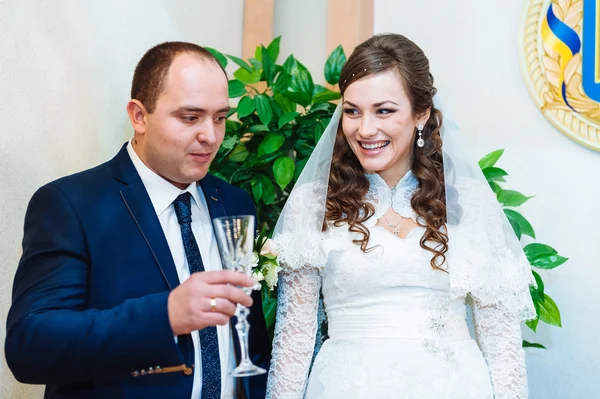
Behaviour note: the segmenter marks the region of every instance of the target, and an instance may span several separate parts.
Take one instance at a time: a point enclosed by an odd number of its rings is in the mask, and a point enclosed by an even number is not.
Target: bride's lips
[[[210,153],[192,153],[188,154],[192,157],[193,160],[197,162],[202,163],[210,162],[212,154],[212,153],[208,152]]]
[[[377,155],[383,152],[390,143],[390,141],[382,140],[377,141],[357,141],[359,145],[360,150],[364,155],[371,156]]]

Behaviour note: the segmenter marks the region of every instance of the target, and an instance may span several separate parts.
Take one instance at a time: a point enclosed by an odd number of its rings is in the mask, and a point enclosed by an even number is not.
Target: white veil
[[[488,184],[477,162],[473,160],[459,129],[436,95],[434,99],[434,107],[442,112],[443,118],[441,132],[446,192],[448,244],[449,248],[447,258],[451,283],[450,296],[456,298],[469,294],[484,305],[501,305],[512,312],[518,313],[522,320],[534,319],[536,315],[529,291],[529,285],[535,284],[530,268],[519,241],[495,196]],[[274,229],[273,239],[282,267],[295,269],[306,266],[324,267],[327,259],[321,241],[330,169],[337,130],[342,116],[342,101],[340,101],[330,122],[295,185]]]

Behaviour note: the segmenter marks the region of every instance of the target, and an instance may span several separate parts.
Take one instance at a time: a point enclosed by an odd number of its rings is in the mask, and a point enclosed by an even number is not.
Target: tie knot
[[[173,203],[178,222],[180,225],[187,224],[191,223],[191,214],[192,216],[191,207],[191,194],[188,192],[184,192],[186,193],[181,194],[177,197]]]

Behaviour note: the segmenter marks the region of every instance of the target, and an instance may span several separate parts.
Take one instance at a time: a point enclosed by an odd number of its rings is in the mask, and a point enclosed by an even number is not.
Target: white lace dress
[[[280,238],[276,244],[285,265],[280,280],[277,319],[267,394],[268,398],[321,398],[326,399],[369,398],[452,399],[526,398],[528,393],[524,351],[521,346],[520,320],[535,315],[529,294],[530,272],[526,260],[513,258],[500,239],[498,206],[485,206],[495,200],[479,182],[464,182],[467,194],[460,199],[464,223],[453,232],[449,227],[450,247],[447,263],[448,274],[430,267],[432,253],[421,248],[419,241],[425,229],[413,229],[403,240],[375,223],[391,207],[402,216],[417,219],[410,206],[410,199],[419,184],[410,171],[392,191],[378,175],[368,175],[371,185],[367,199],[375,205],[376,213],[367,223],[370,233],[370,246],[378,246],[373,252],[365,253],[351,241],[355,235],[344,226],[330,229],[316,238],[302,235],[303,220],[297,220],[298,235]],[[311,366],[317,326],[317,312],[320,288],[323,294],[329,335]],[[465,298],[472,296],[477,342],[471,337],[467,326]],[[310,207],[309,198],[298,189],[296,198],[290,198],[290,206]]]

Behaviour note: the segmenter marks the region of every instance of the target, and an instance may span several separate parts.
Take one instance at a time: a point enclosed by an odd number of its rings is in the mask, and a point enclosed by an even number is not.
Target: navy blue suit
[[[191,354],[182,352],[175,342],[168,318],[167,299],[170,291],[179,284],[177,272],[164,234],[147,192],[124,146],[113,159],[95,168],[57,180],[42,187],[32,197],[26,213],[22,255],[14,281],[12,306],[8,316],[5,348],[8,365],[20,382],[47,385],[45,398],[190,398],[193,378],[180,371],[134,377],[131,372],[158,366],[164,368],[186,364]],[[248,194],[209,174],[200,182],[212,218],[229,215],[255,214],[255,208]],[[261,367],[268,369],[271,349],[261,306],[260,293],[255,292],[249,320],[251,324],[250,345],[252,360]],[[238,393],[248,398],[265,398],[265,375],[238,380]]]

